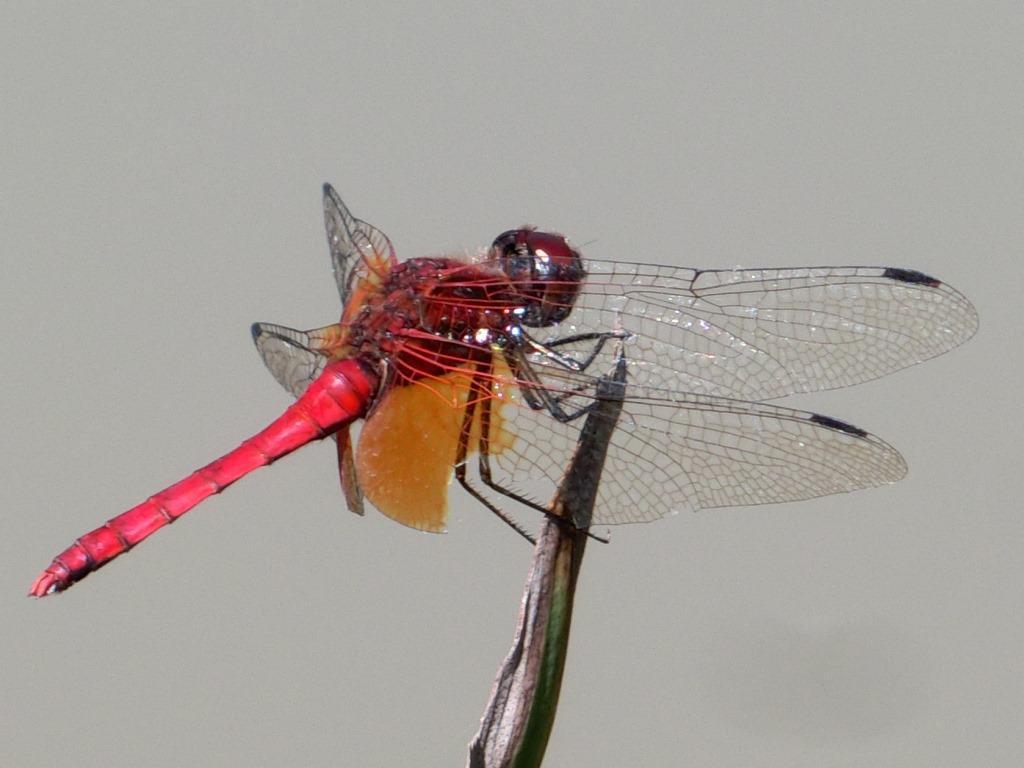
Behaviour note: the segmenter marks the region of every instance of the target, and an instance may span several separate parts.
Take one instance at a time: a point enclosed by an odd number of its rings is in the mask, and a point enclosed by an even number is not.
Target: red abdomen
[[[268,464],[313,440],[323,438],[365,414],[378,385],[378,377],[370,367],[358,359],[347,359],[330,363],[299,399],[271,424],[230,452],[80,538],[57,557],[32,585],[30,595],[41,596],[65,589],[176,519],[208,497],[219,492],[253,470]]]

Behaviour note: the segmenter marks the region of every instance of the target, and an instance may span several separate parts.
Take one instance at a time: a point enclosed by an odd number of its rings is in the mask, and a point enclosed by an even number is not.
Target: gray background
[[[880,766],[1019,766],[1023,752],[1020,396],[1024,12],[1017,3],[816,6],[567,4],[448,4],[303,4],[302,9],[174,3],[78,8],[6,3],[0,41],[0,208],[4,345],[0,566],[0,767],[459,765],[509,641],[530,553],[521,541],[458,493],[448,536],[419,535],[376,515],[360,520],[343,510],[330,446],[316,445],[251,477],[65,595],[37,602],[22,597],[34,575],[74,538],[229,448],[277,414],[289,400],[263,369],[247,335],[254,319],[312,328],[335,320],[339,312],[322,233],[318,185],[330,179],[359,214],[383,228],[406,257],[476,246],[525,221],[568,232],[590,255],[700,266],[872,262],[918,268],[947,279],[975,301],[983,318],[980,335],[945,358],[858,388],[790,401],[875,430],[905,452],[912,473],[897,486],[790,506],[723,510],[615,530],[613,544],[589,551],[549,765]]]

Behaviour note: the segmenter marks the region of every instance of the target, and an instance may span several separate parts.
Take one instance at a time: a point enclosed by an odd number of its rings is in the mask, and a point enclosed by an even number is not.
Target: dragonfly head
[[[556,324],[564,320],[571,312],[585,276],[581,256],[562,235],[523,228],[505,232],[498,236],[492,244],[492,253],[498,264],[524,298],[522,324],[529,327],[542,327]]]

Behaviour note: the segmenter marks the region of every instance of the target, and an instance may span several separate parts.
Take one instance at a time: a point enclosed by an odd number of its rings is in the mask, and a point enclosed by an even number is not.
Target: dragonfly
[[[899,451],[867,431],[835,418],[765,401],[869,381],[944,353],[972,337],[979,324],[973,304],[948,284],[912,268],[852,266],[698,269],[585,258],[563,235],[528,227],[506,231],[474,255],[425,257],[399,261],[387,235],[353,215],[331,185],[323,185],[323,206],[329,252],[343,308],[339,322],[306,332],[266,322],[252,325],[255,347],[275,379],[296,399],[278,418],[235,449],[81,537],[54,559],[33,584],[29,595],[42,596],[64,590],[250,472],[318,439],[334,437],[343,496],[349,509],[362,515],[368,505],[405,526],[428,532],[445,531],[452,478],[485,507],[528,537],[506,508],[519,505],[543,512],[571,459],[587,415],[594,412],[611,374],[624,371],[624,397],[597,490],[589,526],[649,522],[680,511],[796,501],[896,482],[908,469]]]

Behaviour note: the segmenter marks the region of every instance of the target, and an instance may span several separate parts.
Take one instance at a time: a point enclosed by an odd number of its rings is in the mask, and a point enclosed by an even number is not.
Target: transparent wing
[[[278,382],[295,397],[299,397],[313,380],[319,376],[328,361],[328,351],[339,332],[337,325],[309,331],[302,331],[267,323],[254,323],[251,329],[255,345],[266,366]]]
[[[627,398],[612,437],[600,482],[593,520],[594,525],[648,522],[672,513],[717,507],[789,502],[892,483],[906,475],[906,464],[898,452],[884,441],[860,429],[828,417],[762,403],[627,387]],[[513,439],[502,439],[504,446],[490,455],[492,477],[499,485],[525,494],[542,504],[550,501],[573,454],[585,416],[565,422],[554,419],[547,411],[530,409],[523,401],[505,401],[501,429]],[[585,404],[588,396],[576,395],[576,404]]]
[[[395,251],[389,238],[382,232],[366,222],[354,217],[330,184],[323,184],[323,201],[326,233],[336,282],[343,306],[347,304],[358,276],[367,269],[388,269],[396,263]]]
[[[841,387],[871,380],[946,352],[970,338],[979,326],[977,312],[968,300],[951,286],[917,271],[885,267],[828,267],[777,269],[699,270],[586,260],[588,276],[571,314],[559,327],[536,330],[537,340],[567,350],[588,345],[564,342],[582,333],[622,329],[634,335],[627,346],[629,384],[682,392],[757,400]],[[542,377],[562,378],[561,364],[539,354],[529,360]],[[610,346],[607,354],[598,357],[599,368],[608,369]]]

